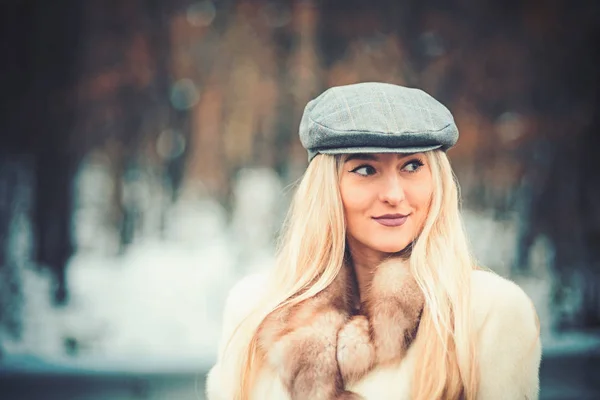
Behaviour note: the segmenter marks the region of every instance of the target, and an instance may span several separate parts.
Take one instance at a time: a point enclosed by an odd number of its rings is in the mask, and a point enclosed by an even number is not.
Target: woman
[[[244,279],[231,292],[226,306],[223,339],[217,363],[206,381],[209,400],[307,399],[314,400],[353,399],[534,399],[538,397],[538,372],[541,354],[537,316],[529,299],[516,284],[478,268],[471,256],[459,214],[458,189],[445,151],[456,143],[459,134],[449,110],[421,90],[380,83],[365,83],[331,88],[307,104],[300,127],[300,138],[309,155],[309,166],[295,193],[280,245],[276,268],[268,275]]]

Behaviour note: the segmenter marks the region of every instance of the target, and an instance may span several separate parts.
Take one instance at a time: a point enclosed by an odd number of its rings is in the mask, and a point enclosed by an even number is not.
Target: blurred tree
[[[527,273],[530,248],[539,236],[548,237],[555,251],[553,269],[557,274],[556,299],[560,304],[565,281],[581,294],[579,311],[565,319],[567,324],[591,327],[600,325],[600,232],[600,187],[596,128],[598,112],[598,54],[600,3],[553,1],[430,0],[260,1],[125,0],[118,2],[70,0],[59,4],[17,0],[2,3],[3,68],[0,116],[0,171],[13,169],[8,154],[30,156],[35,185],[33,221],[36,241],[36,261],[53,269],[57,284],[55,298],[59,303],[66,299],[64,266],[73,249],[70,234],[72,179],[82,157],[92,150],[104,152],[111,161],[114,189],[112,225],[118,230],[123,251],[132,240],[145,217],[137,198],[127,197],[123,190],[149,168],[157,173],[174,200],[179,189],[219,198],[225,204],[231,200],[231,183],[237,171],[246,166],[274,167],[287,182],[296,178],[305,166],[306,156],[297,139],[297,128],[305,102],[328,86],[373,80],[423,87],[451,108],[461,131],[461,142],[451,152],[467,207],[494,211],[499,219],[518,213],[520,222],[514,273]],[[0,172],[0,186],[9,189],[0,195],[0,241],[7,243],[15,174]],[[0,251],[0,267],[8,271],[5,252]]]
[[[549,237],[555,248],[554,270],[556,275],[554,296],[559,305],[568,297],[575,298],[576,312],[562,314],[561,325],[572,327],[600,327],[600,255],[597,250],[600,246],[600,163],[596,153],[599,143],[597,130],[600,107],[598,92],[600,81],[600,71],[597,66],[600,59],[596,49],[600,40],[600,4],[554,2],[543,11],[530,5],[526,12],[529,44],[536,55],[534,68],[540,73],[533,79],[533,108],[541,120],[536,140],[531,152],[522,152],[521,159],[526,167],[530,195],[525,214],[527,218],[521,244],[527,248],[539,234]],[[521,257],[526,258],[526,250]]]
[[[1,15],[3,30],[3,67],[7,70],[1,74],[3,83],[0,123],[2,127],[2,158],[6,159],[7,155],[30,155],[33,164],[34,196],[32,222],[35,234],[35,260],[41,265],[51,268],[56,279],[53,298],[59,304],[66,300],[65,264],[72,251],[70,231],[71,201],[71,185],[77,162],[77,155],[69,142],[74,120],[74,110],[69,104],[68,94],[77,78],[77,59],[81,18],[81,3],[76,1],[64,1],[60,5],[43,2],[3,2]],[[9,194],[16,192],[9,188]],[[0,260],[1,268],[5,260]],[[6,224],[6,215],[2,222]]]
[[[22,176],[10,169],[33,167],[33,210],[31,216],[34,235],[35,262],[51,269],[56,282],[52,298],[59,305],[67,300],[65,273],[66,264],[73,251],[71,227],[74,175],[83,156],[92,149],[103,147],[111,155],[115,172],[115,188],[120,189],[122,176],[139,155],[156,160],[155,142],[161,130],[177,124],[169,103],[169,41],[168,26],[170,6],[158,1],[130,0],[118,3],[65,1],[59,4],[31,1],[3,2],[1,15],[3,64],[0,121],[0,156],[2,167],[3,204],[8,205],[15,201],[14,176]],[[121,226],[121,237],[124,244],[131,242],[131,220],[136,211],[123,206],[122,191],[117,190],[115,225]],[[181,175],[180,160],[171,158],[164,163],[170,186],[176,188]],[[0,207],[0,228],[2,245],[6,246],[12,208]],[[0,268],[9,268],[3,250],[0,254]],[[16,157],[25,159],[28,163],[10,162]]]
[[[119,229],[121,252],[133,241],[136,229],[140,222],[140,206],[135,199],[125,198],[123,189],[126,184],[139,179],[139,171],[151,164],[161,170],[165,186],[175,192],[180,182],[182,171],[182,152],[175,154],[169,149],[157,149],[160,140],[167,141],[163,146],[169,147],[172,138],[169,133],[177,131],[187,121],[171,104],[170,58],[171,54],[170,17],[175,3],[146,0],[129,0],[121,2],[86,1],[82,39],[85,45],[79,53],[79,63],[82,77],[77,83],[78,136],[73,139],[76,147],[85,153],[91,149],[103,149],[111,161],[110,166],[113,172],[114,194],[113,224]]]

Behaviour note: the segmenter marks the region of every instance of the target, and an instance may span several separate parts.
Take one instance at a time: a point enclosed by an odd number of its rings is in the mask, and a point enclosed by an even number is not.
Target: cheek
[[[353,194],[351,190],[341,190],[341,196],[344,210],[344,214],[347,220],[352,217],[353,213],[358,209],[360,205],[358,200]]]
[[[414,188],[414,190],[412,193],[411,205],[415,210],[418,216],[417,221],[418,226],[417,229],[421,229],[426,219],[431,205],[433,194],[433,183],[430,181],[426,181]]]
[[[340,193],[342,200],[345,215],[347,223],[350,225],[353,219],[364,214],[369,207],[371,200],[369,196],[370,191],[361,185],[355,183],[342,181],[340,185]]]
[[[429,208],[432,200],[433,190],[432,185],[425,185],[420,188],[415,194],[415,207],[417,207],[421,210],[427,211]]]
[[[433,178],[429,169],[427,169],[421,176],[418,180],[414,182],[414,186],[412,187],[413,199],[413,206],[418,208],[422,210],[428,210],[432,200],[434,185]]]

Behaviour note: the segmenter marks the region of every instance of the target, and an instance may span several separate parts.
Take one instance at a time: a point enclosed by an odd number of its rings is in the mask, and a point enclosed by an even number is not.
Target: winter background
[[[482,264],[519,283],[532,298],[540,318],[544,357],[541,380],[543,399],[600,399],[600,253],[600,165],[590,149],[597,145],[598,75],[590,50],[598,37],[599,8],[591,3],[544,2],[439,2],[347,1],[172,1],[72,2],[55,5],[36,1],[3,3],[3,61],[0,166],[0,399],[202,399],[205,374],[215,360],[224,302],[229,289],[242,276],[272,267],[275,240],[296,182],[307,162],[295,135],[300,114],[306,101],[330,85],[368,80],[381,80],[423,87],[447,103],[456,116],[463,142],[450,152],[465,198],[463,215],[476,256]]]

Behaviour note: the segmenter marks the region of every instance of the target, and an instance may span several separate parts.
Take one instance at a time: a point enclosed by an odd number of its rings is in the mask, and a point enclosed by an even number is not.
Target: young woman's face
[[[340,179],[340,190],[345,213],[348,243],[353,254],[359,253],[368,256],[383,257],[403,250],[420,234],[428,213],[433,191],[433,182],[430,165],[425,154],[360,154],[350,155],[343,164]]]

